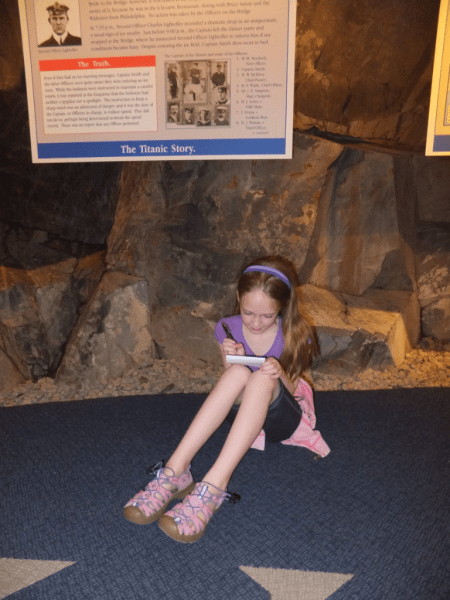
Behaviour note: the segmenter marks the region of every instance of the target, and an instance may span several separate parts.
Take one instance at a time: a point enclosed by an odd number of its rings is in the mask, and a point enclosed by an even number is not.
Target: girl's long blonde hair
[[[268,256],[259,258],[247,266],[260,265],[274,268],[282,272],[288,279],[291,285],[290,290],[287,284],[274,275],[264,272],[253,272],[243,273],[239,279],[237,287],[237,297],[234,314],[240,314],[240,304],[239,300],[245,294],[257,289],[261,289],[277,303],[281,319],[284,339],[284,349],[279,361],[289,378],[293,380],[297,379],[319,353],[317,338],[314,328],[300,312],[296,288],[299,284],[297,275],[294,265],[286,258],[279,256]]]

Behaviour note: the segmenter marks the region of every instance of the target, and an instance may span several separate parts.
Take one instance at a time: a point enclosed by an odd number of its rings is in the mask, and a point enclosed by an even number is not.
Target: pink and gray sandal
[[[239,495],[229,493],[203,481],[195,485],[194,491],[172,509],[162,516],[158,523],[161,530],[174,540],[185,543],[192,543],[198,540],[203,534],[208,523],[213,515],[219,508],[226,498],[232,504],[237,503],[240,499]],[[215,493],[210,492],[209,486],[218,492]]]
[[[143,525],[151,523],[159,519],[164,513],[171,500],[184,498],[188,494],[194,489],[195,483],[190,472],[190,466],[180,476],[176,476],[172,469],[164,466],[164,462],[162,461],[147,469],[147,474],[154,474],[157,476],[146,487],[135,495],[124,507],[123,514],[126,519],[136,524]]]

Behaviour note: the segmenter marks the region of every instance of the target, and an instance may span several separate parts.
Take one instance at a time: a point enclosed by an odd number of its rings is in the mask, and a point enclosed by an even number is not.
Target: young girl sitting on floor
[[[203,535],[206,525],[225,499],[233,499],[226,491],[231,475],[263,428],[267,442],[285,441],[296,431],[302,418],[302,411],[293,395],[301,375],[318,352],[316,338],[308,323],[300,314],[295,287],[298,283],[296,271],[291,262],[277,255],[259,259],[245,269],[238,282],[235,315],[221,320],[216,326],[215,337],[219,343],[225,371],[200,409],[175,451],[165,465],[158,463],[152,470],[156,477],[124,507],[124,517],[137,524],[147,524],[159,519],[159,527],[170,537],[181,542],[195,542]],[[190,463],[199,450],[225,419],[233,424],[218,458],[200,483],[195,484],[190,471]],[[266,356],[266,361],[259,367],[226,363],[226,355]],[[166,513],[166,509],[172,499],[185,499]],[[227,324],[233,339],[226,336],[222,323]]]

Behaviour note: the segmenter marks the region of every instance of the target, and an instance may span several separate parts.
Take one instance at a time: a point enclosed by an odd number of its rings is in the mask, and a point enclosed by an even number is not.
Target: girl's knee
[[[249,376],[252,374],[252,371],[246,366],[242,364],[234,364],[230,366],[230,369],[232,369],[243,373]]]
[[[272,379],[267,375],[258,369],[258,370],[252,373],[250,377],[249,381],[255,382],[259,385],[262,385],[272,390],[272,391],[278,388],[278,379]]]
[[[232,377],[234,378],[239,377],[244,381],[248,380],[252,373],[245,365],[238,364],[234,364],[227,368],[222,375],[222,377]]]

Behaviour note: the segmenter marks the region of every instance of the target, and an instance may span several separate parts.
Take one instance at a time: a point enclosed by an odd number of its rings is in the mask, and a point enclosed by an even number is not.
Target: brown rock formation
[[[147,282],[141,278],[130,276],[120,272],[107,272],[102,278],[93,296],[88,303],[70,336],[63,360],[57,374],[57,382],[75,384],[82,378],[94,386],[96,382],[120,377],[131,368],[146,365],[155,357],[155,350],[150,331],[150,323],[148,305]]]
[[[305,285],[300,288],[301,307],[316,326],[320,343],[321,355],[312,367],[316,372],[346,376],[353,376],[364,369],[383,370],[392,366],[401,366],[406,354],[418,343],[420,331],[419,321],[420,309],[415,292],[371,289],[360,296],[353,296],[330,291],[309,285]]]
[[[146,278],[149,283],[149,294],[153,314],[152,333],[162,355],[170,357],[187,355],[207,361],[213,355],[218,360],[217,352],[211,350],[210,334],[211,330],[198,323],[199,333],[193,334],[199,318],[209,321],[210,326],[222,315],[231,311],[234,301],[232,289],[239,271],[245,263],[258,255],[280,253],[299,265],[303,262],[316,219],[320,193],[329,167],[343,150],[338,144],[296,135],[293,161],[244,161],[157,163],[128,163],[124,165],[116,220],[108,241],[108,264],[111,269],[120,269]]]
[[[402,0],[321,0],[310,2],[299,0],[297,15],[297,56],[295,90],[295,128],[338,134],[373,142],[377,144],[419,150],[424,149],[428,112],[428,107],[434,48],[440,0],[430,0],[426,2],[410,2]]]
[[[346,149],[332,167],[321,195],[318,216],[307,257],[301,273],[301,279],[319,287],[355,295],[362,295],[369,287],[411,290],[415,289],[414,258],[413,251],[415,195],[413,189],[407,189],[412,175],[411,162],[407,157],[400,159],[387,154],[375,153]],[[404,175],[405,170],[410,174],[409,178]]]

